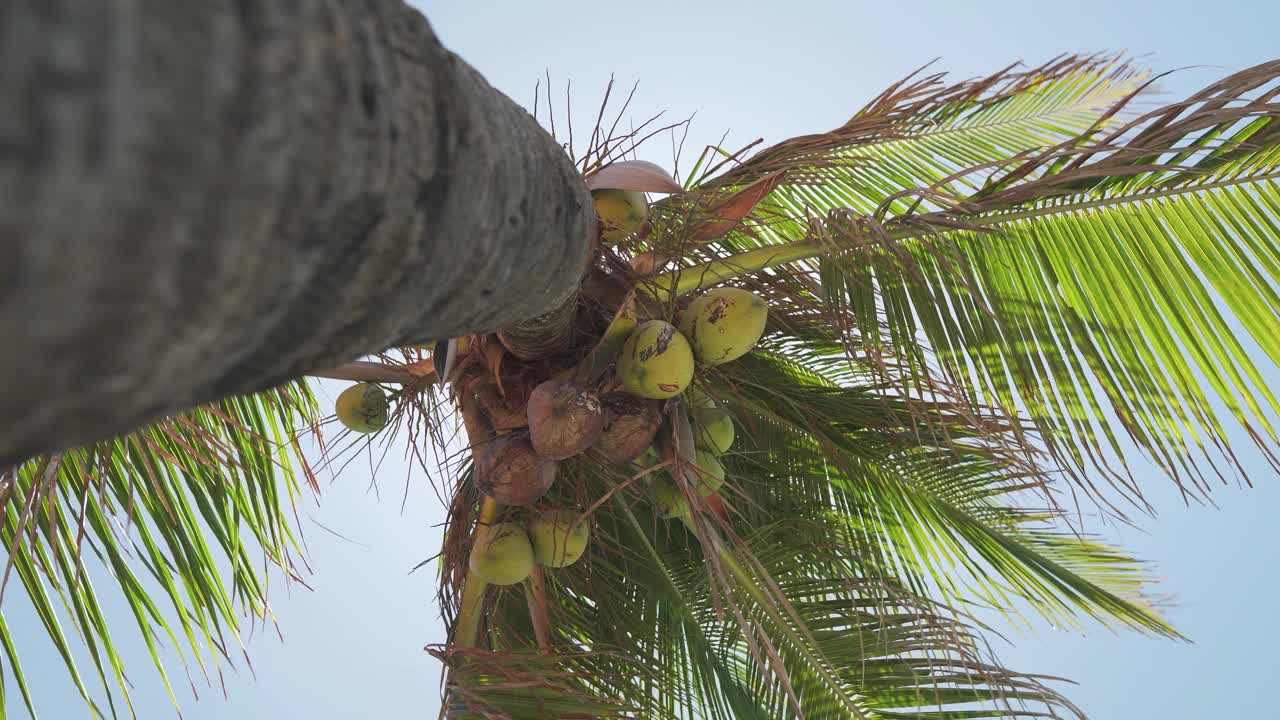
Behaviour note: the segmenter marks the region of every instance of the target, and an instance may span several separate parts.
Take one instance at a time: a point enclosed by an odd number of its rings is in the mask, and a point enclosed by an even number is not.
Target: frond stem
[[[758,248],[686,268],[674,270],[658,275],[637,289],[654,297],[671,296],[679,297],[754,272],[821,256],[841,247],[806,238],[788,243]],[[966,220],[968,225],[979,228],[992,228],[1017,221],[1164,198],[1280,179],[1280,170],[1265,174],[1189,185],[1179,187],[1048,206]],[[890,231],[887,236],[893,240],[908,240],[953,231],[934,227],[927,230],[917,229]]]
[[[415,381],[415,376],[401,367],[374,362],[364,361],[354,361],[333,367],[307,373],[309,376],[359,382],[409,384]]]
[[[464,586],[452,644],[458,647],[473,648],[478,647],[480,621],[482,616],[483,603],[488,584],[474,573],[468,571]],[[501,505],[495,499],[485,496],[482,501],[476,525],[477,529],[495,522],[501,509]]]

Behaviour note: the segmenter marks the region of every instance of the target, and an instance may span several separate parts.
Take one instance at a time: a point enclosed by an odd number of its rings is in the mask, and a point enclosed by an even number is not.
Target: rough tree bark
[[[557,308],[578,286],[595,225],[588,192],[564,153],[528,114],[439,44],[424,17],[397,0],[289,0],[86,2],[82,0],[10,0],[0,4],[0,418],[0,463],[110,436],[185,408],[231,394],[248,392],[398,344],[501,328]]]

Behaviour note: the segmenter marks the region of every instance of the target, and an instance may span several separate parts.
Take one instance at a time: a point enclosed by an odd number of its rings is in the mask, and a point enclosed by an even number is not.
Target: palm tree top
[[[266,566],[304,575],[292,504],[317,475],[364,451],[406,446],[426,466],[429,446],[448,459],[450,516],[439,561],[442,605],[452,636],[431,651],[449,667],[446,712],[452,717],[967,718],[1083,716],[1052,680],[1002,667],[988,651],[975,606],[1069,627],[1090,619],[1172,638],[1142,563],[1077,527],[1083,505],[1121,517],[1149,508],[1125,457],[1136,452],[1151,460],[1192,499],[1202,499],[1253,450],[1275,464],[1277,403],[1264,372],[1280,360],[1280,129],[1276,61],[1227,76],[1180,103],[1142,111],[1136,101],[1154,79],[1119,56],[1067,56],[958,83],[924,70],[887,89],[836,129],[738,153],[709,147],[682,179],[626,160],[647,129],[621,131],[603,119],[575,161],[596,190],[659,192],[635,229],[609,241],[607,222],[578,295],[537,324],[398,349],[321,373],[386,389],[391,414],[380,434],[355,435],[319,412],[305,380],[204,407],[106,443],[32,459],[4,471],[2,536],[10,548],[5,580],[23,588],[80,689],[102,715],[130,715],[129,684],[98,593],[122,593],[167,688],[169,655],[176,651],[189,675],[206,678],[236,658],[243,618],[267,619]],[[555,461],[555,483],[530,503],[496,502],[495,467],[528,434],[535,388],[559,382],[605,401],[635,392],[623,370],[636,328],[656,319],[686,330],[711,288],[747,289],[769,309],[758,344],[727,363],[700,362],[689,387],[647,405],[655,416],[653,453],[628,462],[606,462],[599,447]],[[584,555],[566,567],[532,563],[528,582],[501,586],[475,570],[482,537],[501,522],[528,528],[555,510],[590,526]],[[0,643],[29,710],[20,652],[0,616]],[[81,581],[86,549],[111,571],[105,591]],[[728,414],[728,448],[707,449],[711,412]],[[78,636],[92,663],[78,667],[66,626]],[[1256,448],[1231,448],[1231,426],[1255,440]],[[302,451],[306,435],[323,440],[319,459]]]

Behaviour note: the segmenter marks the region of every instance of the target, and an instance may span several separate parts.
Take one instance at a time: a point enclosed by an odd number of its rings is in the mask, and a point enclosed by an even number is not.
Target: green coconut
[[[701,390],[691,385],[683,394],[683,398],[687,406],[695,412],[700,409],[715,408],[716,405],[713,399]]]
[[[645,398],[656,399],[666,399],[681,393],[689,384],[692,379],[694,368],[693,354],[688,341],[673,325],[661,320],[651,320],[636,327],[624,344],[616,366],[618,376],[626,392]]]
[[[585,551],[590,535],[589,522],[585,519],[579,521],[580,513],[573,510],[563,509],[540,514],[529,526],[529,534],[532,541],[534,555],[538,563],[551,568],[558,568],[570,565],[577,561]]]
[[[718,288],[708,292],[694,300],[683,314],[680,329],[689,340],[699,363],[710,366],[717,365],[737,359],[754,347],[764,331],[767,318],[767,306],[764,300],[752,292],[734,288]]]
[[[644,194],[640,192],[615,189],[602,189],[592,191],[593,206],[602,226],[601,238],[605,244],[615,244],[640,231],[647,217],[648,205]]]
[[[693,411],[695,444],[697,448],[705,450],[715,455],[721,455],[728,451],[735,438],[735,428],[731,414],[727,411],[715,408],[698,410]]]
[[[652,492],[655,509],[660,516],[667,519],[679,517],[686,517],[690,515],[691,510],[687,499],[671,477],[664,475],[659,475],[655,480],[652,486]]]
[[[385,393],[379,386],[369,383],[359,383],[348,388],[339,395],[335,404],[335,412],[341,423],[352,431],[363,433],[374,433],[384,428],[388,420],[388,403]]]
[[[534,551],[524,527],[517,523],[506,522],[480,526],[475,535],[475,543],[472,548],[469,561],[469,569],[486,582],[497,585],[510,585],[518,583],[527,578],[532,571],[534,559]]]
[[[695,459],[695,466],[686,477],[692,480],[693,488],[699,495],[706,497],[718,491],[725,481],[726,471],[716,455],[709,451],[698,448]]]

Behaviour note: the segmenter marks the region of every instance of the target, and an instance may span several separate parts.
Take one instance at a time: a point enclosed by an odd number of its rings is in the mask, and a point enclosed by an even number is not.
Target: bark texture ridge
[[[217,397],[260,390],[292,377],[399,344],[506,327],[560,307],[578,286],[595,227],[589,194],[568,158],[532,117],[439,43],[424,17],[398,1],[334,2],[251,0],[228,2],[18,0],[0,4],[0,373],[0,462],[108,437]]]

